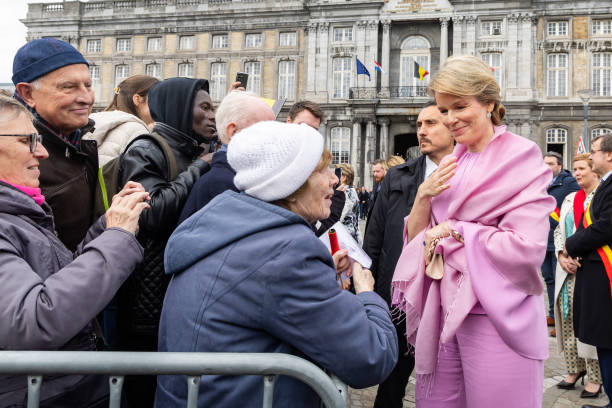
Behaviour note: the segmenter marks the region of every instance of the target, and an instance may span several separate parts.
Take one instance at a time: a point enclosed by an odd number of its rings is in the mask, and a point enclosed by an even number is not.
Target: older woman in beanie
[[[538,146],[526,138],[509,132],[502,123],[506,111],[500,101],[500,89],[489,66],[476,56],[450,57],[429,85],[444,121],[457,143],[452,155],[446,157],[439,168],[419,187],[413,208],[406,222],[405,245],[393,278],[393,304],[404,312],[408,342],[415,346],[416,400],[420,408],[436,407],[507,408],[542,406],[544,360],[548,357],[548,342],[544,316],[543,284],[538,272],[546,251],[549,213],[555,208],[554,199],[545,192],[553,174],[544,163]]]
[[[372,274],[356,263],[352,271],[356,294],[340,290],[334,260],[324,245],[317,239],[310,226],[312,222],[329,216],[333,187],[338,181],[330,167],[331,155],[325,150],[322,136],[309,126],[274,122],[260,122],[236,134],[228,144],[228,161],[236,172],[235,185],[243,192],[225,191],[180,225],[170,238],[165,255],[166,272],[173,275],[164,303],[159,334],[159,351],[228,352],[280,352],[304,357],[333,373],[353,387],[365,387],[379,383],[390,373],[397,359],[397,340],[386,303],[374,292]],[[235,407],[260,407],[263,394],[263,384],[259,376],[210,376],[204,377],[198,401],[200,406]],[[282,376],[277,379],[274,390],[275,407],[319,407],[320,400],[307,385],[290,377]],[[156,407],[183,407],[187,398],[187,387],[183,376],[159,376],[156,398]]]

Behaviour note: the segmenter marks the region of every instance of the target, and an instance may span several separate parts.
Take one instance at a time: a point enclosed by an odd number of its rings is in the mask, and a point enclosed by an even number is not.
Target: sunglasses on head
[[[37,133],[32,133],[28,134],[0,134],[0,136],[21,137],[28,137],[29,139],[29,148],[31,153],[35,153],[38,143],[42,143],[42,135],[41,135]]]

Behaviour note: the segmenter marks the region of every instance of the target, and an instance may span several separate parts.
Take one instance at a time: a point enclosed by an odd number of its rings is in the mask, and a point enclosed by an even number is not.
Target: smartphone
[[[237,72],[235,81],[241,83],[240,87],[243,87],[245,90],[247,86],[248,77],[248,73],[242,72]]]

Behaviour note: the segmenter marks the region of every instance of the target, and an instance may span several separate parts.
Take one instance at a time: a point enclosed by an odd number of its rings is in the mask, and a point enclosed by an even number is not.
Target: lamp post
[[[577,91],[578,96],[579,96],[583,103],[584,113],[584,129],[583,140],[585,147],[586,151],[588,152],[590,148],[590,141],[588,135],[588,104],[594,92],[590,89],[584,89]]]

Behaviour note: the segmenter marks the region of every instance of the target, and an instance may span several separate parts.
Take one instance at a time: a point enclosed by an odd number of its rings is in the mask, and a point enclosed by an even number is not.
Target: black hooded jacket
[[[148,103],[151,115],[156,122],[153,132],[157,133],[165,139],[172,150],[176,159],[178,174],[175,180],[169,180],[168,167],[163,151],[154,140],[142,139],[132,143],[121,157],[120,183],[124,184],[131,180],[141,183],[150,195],[150,208],[142,213],[139,224],[138,239],[145,249],[144,261],[133,273],[120,292],[118,316],[119,326],[119,346],[124,350],[131,334],[137,334],[156,337],[161,309],[166,288],[169,280],[164,273],[163,258],[166,242],[176,226],[181,212],[191,189],[195,183],[210,167],[205,161],[198,159],[203,150],[199,145],[204,139],[193,132],[193,103],[197,92],[202,89],[208,92],[208,81],[203,79],[171,78],[154,85],[148,93]]]

